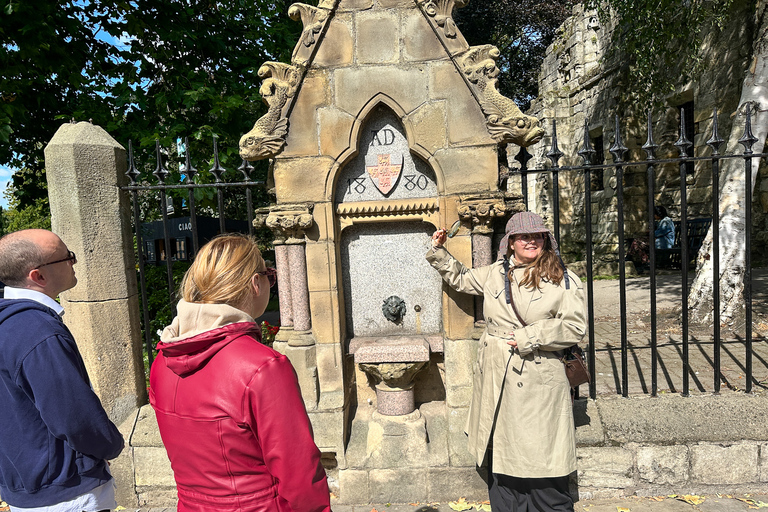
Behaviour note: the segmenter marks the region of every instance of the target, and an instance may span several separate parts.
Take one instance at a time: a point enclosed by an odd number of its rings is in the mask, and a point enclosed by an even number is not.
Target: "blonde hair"
[[[254,238],[238,234],[223,234],[214,238],[200,249],[192,265],[185,274],[181,286],[181,295],[186,302],[213,304],[225,304],[235,307],[241,306],[250,292],[251,277],[257,272],[265,270],[266,266]]]
[[[523,278],[520,282],[519,286],[535,288],[540,288],[541,278],[545,279],[559,286],[564,277],[563,267],[557,254],[553,248],[551,242],[547,233],[544,233],[544,246],[535,260],[526,266]],[[511,283],[513,281],[513,272],[514,268],[510,267],[508,276]],[[510,251],[515,236],[510,237]]]

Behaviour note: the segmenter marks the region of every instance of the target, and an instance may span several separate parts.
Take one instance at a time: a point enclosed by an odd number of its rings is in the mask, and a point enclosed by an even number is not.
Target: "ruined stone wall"
[[[619,115],[622,141],[629,150],[624,160],[644,161],[647,155],[641,148],[647,138],[645,114],[627,112],[619,105],[631,103],[633,91],[643,88],[645,84],[625,83],[619,73],[620,55],[611,57],[607,54],[615,26],[601,22],[595,11],[585,11],[580,3],[574,7],[572,16],[560,27],[561,34],[549,48],[541,69],[539,96],[532,104],[530,114],[540,118],[548,134],[540,143],[527,149],[534,156],[528,168],[546,168],[551,165],[544,155],[551,149],[552,122],[556,119],[558,146],[565,155],[560,161],[561,166],[580,165],[583,160],[576,153],[582,148],[586,121],[592,142],[601,144],[605,164],[614,162],[609,150],[614,142],[615,116]],[[679,137],[679,106],[692,101],[694,106],[694,156],[706,156],[712,153],[705,143],[711,137],[713,109],[717,108],[719,131],[724,140],[731,131],[732,114],[738,105],[744,74],[752,48],[750,22],[753,12],[746,1],[739,1],[733,6],[736,11],[723,31],[709,30],[701,50],[701,58],[710,65],[692,82],[682,84],[664,100],[665,107],[652,112],[653,136],[659,147],[657,158],[674,158],[679,154],[673,144]],[[607,169],[593,174],[591,182],[592,224],[596,272],[615,270],[618,225],[615,169]],[[566,260],[575,261],[584,259],[585,224],[583,176],[581,172],[562,172],[559,181],[562,248]],[[647,231],[647,179],[645,166],[624,167],[624,225],[626,237],[639,236]],[[712,174],[710,162],[696,162],[692,173],[687,175],[688,218],[711,217]],[[678,165],[657,166],[655,177],[655,203],[666,207],[674,220],[680,219],[680,171]],[[764,254],[768,238],[768,167],[764,164],[761,168],[753,203],[754,250]],[[554,217],[551,174],[544,173],[528,179],[530,208],[549,218]]]

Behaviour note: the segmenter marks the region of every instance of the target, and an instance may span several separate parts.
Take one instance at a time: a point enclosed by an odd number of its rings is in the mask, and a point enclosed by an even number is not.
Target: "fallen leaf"
[[[617,506],[617,512],[630,512],[632,511],[628,508]]]
[[[677,497],[678,500],[683,501],[692,505],[698,505],[704,502],[706,498],[696,495],[685,495]]]
[[[379,512],[374,508],[371,508],[373,509],[369,512]]]
[[[768,503],[763,502],[752,499],[736,498],[736,499],[745,503],[749,506],[750,509],[768,508]]]
[[[416,503],[409,503],[410,506],[417,506],[421,503],[418,502],[414,502]]]
[[[451,509],[455,511],[460,512],[472,509],[474,507],[468,503],[465,498],[461,497],[455,502],[449,502],[448,504]]]
[[[487,512],[491,512],[491,507],[489,503],[475,503],[475,508],[479,511]]]
[[[119,511],[125,510],[125,507],[121,506],[119,506],[114,509],[116,512]]]
[[[650,498],[652,501],[661,502],[665,501],[666,497],[662,496],[658,496],[654,497],[650,497]]]

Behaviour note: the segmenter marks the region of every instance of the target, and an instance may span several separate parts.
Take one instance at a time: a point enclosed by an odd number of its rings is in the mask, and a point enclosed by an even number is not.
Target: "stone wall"
[[[544,154],[551,148],[552,121],[557,120],[558,146],[565,155],[560,161],[561,166],[582,164],[582,159],[576,154],[583,146],[585,121],[592,143],[600,143],[605,163],[614,162],[609,150],[614,141],[615,115],[619,114],[621,136],[625,146],[629,148],[625,161],[644,161],[647,155],[640,147],[648,140],[645,115],[622,110],[632,99],[632,92],[644,84],[625,84],[618,71],[620,55],[609,57],[608,49],[615,26],[601,23],[595,11],[585,11],[579,3],[559,30],[561,34],[548,49],[540,74],[539,96],[532,104],[530,114],[540,118],[549,135],[528,150],[534,157],[528,168],[546,168],[550,165]],[[732,115],[737,106],[752,44],[749,18],[755,13],[746,0],[734,3],[735,12],[722,32],[708,29],[700,57],[711,64],[693,81],[682,85],[664,98],[664,107],[653,112],[653,136],[659,146],[657,158],[673,158],[679,155],[674,143],[679,137],[678,107],[692,101],[694,106],[694,156],[705,156],[712,153],[705,143],[711,137],[713,109],[718,108],[719,133],[724,140],[731,131]],[[615,169],[607,169],[593,174],[591,186],[592,226],[596,270],[616,260],[618,224]],[[563,172],[560,176],[561,235],[564,257],[571,261],[583,259],[585,230],[583,174]],[[627,238],[647,232],[647,180],[644,165],[624,168],[624,227]],[[688,218],[711,217],[712,174],[710,162],[696,162],[692,174],[686,175],[688,210]],[[768,244],[768,166],[763,162],[757,182],[753,205],[753,251],[756,256],[764,254]],[[680,171],[676,164],[657,166],[655,177],[655,203],[666,206],[673,220],[680,219]],[[529,200],[532,209],[549,218],[554,217],[550,174],[529,177]]]

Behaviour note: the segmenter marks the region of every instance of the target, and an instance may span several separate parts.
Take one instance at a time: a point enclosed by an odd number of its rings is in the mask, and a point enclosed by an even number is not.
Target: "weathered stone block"
[[[302,396],[307,410],[311,410],[317,407],[319,395],[319,388],[316,361],[316,347],[314,346],[302,346],[298,347],[290,346],[286,347],[285,354],[290,361],[296,372]]]
[[[451,61],[430,63],[430,97],[434,99],[447,99],[447,114],[448,136],[451,143],[458,143],[495,144],[488,133],[485,117],[477,101],[457,69]]]
[[[315,291],[326,291],[335,289],[337,286],[336,274],[332,270],[336,268],[335,253],[334,247],[324,243],[306,243],[307,274],[308,288],[310,292]]]
[[[138,415],[140,414],[140,410],[138,409],[117,427],[125,440],[126,446],[118,457],[110,461],[110,471],[114,477],[117,488],[115,497],[118,505],[128,508],[138,506],[138,500],[136,492],[134,479],[135,469],[133,455],[133,450],[130,445],[131,434]]]
[[[347,469],[339,471],[339,501],[344,504],[366,504],[371,502],[369,495],[369,475],[367,470],[361,470]]]
[[[324,73],[317,73],[305,76],[289,118],[290,135],[287,139],[287,143],[281,155],[284,158],[292,157],[313,156],[319,154],[319,147],[317,123],[317,109],[328,104],[330,93],[328,78]]]
[[[341,154],[351,146],[351,132],[354,120],[354,117],[345,112],[339,110],[332,107],[318,109],[319,122],[320,154],[328,156],[337,159]]]
[[[154,486],[144,487],[137,487],[137,491],[139,506],[146,508],[154,512],[162,512],[165,507],[175,510],[177,505],[178,497],[177,490],[175,485],[172,487],[158,487]]]
[[[634,482],[633,473],[633,453],[623,448],[614,447],[586,448],[577,449],[579,485],[584,487],[613,488],[620,489],[632,486]]]
[[[428,89],[426,85],[426,69],[420,66],[416,66],[405,69],[391,67],[369,66],[361,68],[347,68],[339,69],[334,72],[333,85],[334,100],[337,107],[353,115],[357,115],[370,100],[380,92],[395,100],[405,113],[411,112],[427,100]]]
[[[760,482],[768,482],[768,443],[763,443],[760,447]]]
[[[701,444],[691,447],[691,480],[703,484],[744,484],[758,481],[759,477],[758,458],[758,443],[739,443],[737,444]]]
[[[498,181],[498,160],[495,143],[494,145],[470,147],[448,148],[436,151],[434,157],[430,159],[430,163],[436,164],[443,173],[446,193],[457,192],[467,193],[494,190]]]
[[[343,391],[343,381],[342,368],[343,364],[340,345],[336,344],[318,344],[316,347],[318,376],[321,392]],[[338,406],[341,407],[343,403]]]
[[[447,416],[448,410],[444,402],[434,401],[421,404],[419,410],[426,421],[426,428],[429,441],[427,448],[428,452],[426,463],[429,467],[442,466],[447,466],[449,463],[448,448],[448,420]]]
[[[602,445],[605,440],[605,432],[602,427],[599,410],[597,402],[586,398],[581,398],[573,402],[574,419],[576,428],[576,441],[578,447]],[[586,386],[583,386],[584,389],[580,388],[582,394],[586,392]],[[569,266],[569,273],[571,269]]]
[[[333,18],[330,23],[327,32],[318,49],[312,65],[322,68],[327,67],[345,66],[352,63],[354,52],[354,42],[351,33],[351,27],[353,22],[348,15],[341,15]]]
[[[343,453],[343,447],[344,415],[342,410],[328,412],[320,411],[311,411],[308,413],[313,429],[315,443],[321,451],[326,452]]]
[[[399,58],[399,31],[400,25],[395,12],[374,10],[358,14],[356,21],[357,29],[356,59],[358,64],[379,64],[396,62]]]
[[[370,499],[372,503],[407,503],[425,501],[427,497],[426,472],[422,470],[384,469],[369,473],[369,481]]]
[[[341,341],[339,299],[337,291],[310,291],[310,303],[311,315],[315,322],[312,328],[315,339],[318,344],[337,344]]]
[[[102,302],[73,302],[67,297],[61,301],[67,313],[62,317],[76,340],[90,377],[92,387],[100,399],[104,408],[111,419],[118,424],[133,414],[140,405],[146,402],[146,390],[141,351],[141,343],[136,340],[136,334],[140,334],[139,325],[139,307],[137,295],[126,298]]]
[[[448,446],[450,465],[454,467],[469,466],[473,467],[477,464],[474,459],[467,450],[467,437],[464,431],[467,419],[469,408],[448,408],[448,427],[449,431],[448,438]]]
[[[170,461],[164,447],[137,447],[133,449],[134,454],[135,472],[135,480],[136,486],[176,486]]]
[[[414,141],[431,154],[440,149],[445,147],[447,143],[446,114],[445,109],[446,101],[435,101],[423,105],[416,110],[408,117],[414,132]]]
[[[433,60],[447,58],[445,50],[430,26],[422,14],[418,9],[414,9],[405,15],[404,23],[403,48],[403,57],[405,61],[418,61]],[[403,0],[394,0],[402,2]]]
[[[333,159],[326,157],[314,157],[291,159],[284,159],[281,154],[275,161],[274,172],[276,197],[279,203],[297,203],[321,201],[325,200],[325,185],[327,177],[333,163]]]
[[[476,468],[472,467],[464,468],[430,468],[427,473],[428,501],[433,502],[443,502],[454,501],[463,496],[469,501],[484,501],[488,499],[488,490],[486,482],[482,479]]]
[[[457,292],[443,284],[444,293],[442,302],[443,312],[443,326],[446,338],[451,339],[470,339],[474,328],[474,296]],[[446,242],[446,247],[455,258],[467,266],[471,266],[472,256],[471,240],[469,236],[456,236]]]
[[[689,475],[689,450],[687,446],[649,446],[637,448],[637,464],[640,480],[657,485],[674,485],[687,483]]]
[[[337,10],[339,12],[351,11],[355,11],[369,9],[373,6],[373,0],[340,0]]]
[[[163,445],[158,426],[154,409],[148,404],[147,404],[138,409],[138,416],[135,418],[136,422],[130,437],[128,439],[131,447],[162,447]]]
[[[66,123],[59,128],[45,149],[46,177],[51,210],[52,228],[78,257],[78,264],[74,269],[89,269],[78,273],[78,285],[64,294],[69,301],[103,301],[126,298],[137,294],[133,238],[130,228],[131,211],[128,196],[116,187],[127,184],[126,169],[127,162],[125,149],[99,126],[84,122],[74,124]],[[116,271],[120,277],[116,279]]]

